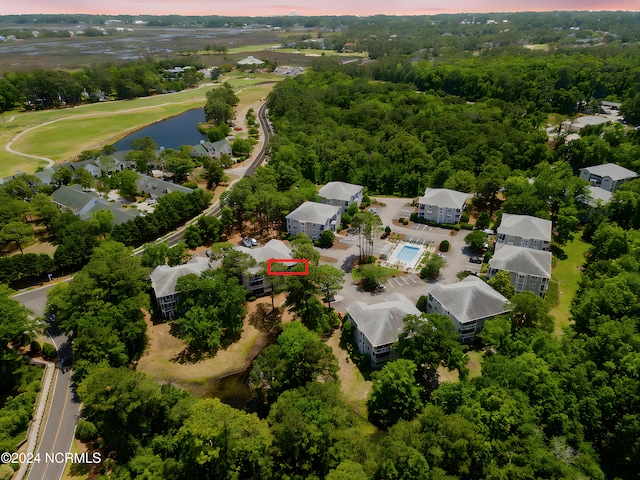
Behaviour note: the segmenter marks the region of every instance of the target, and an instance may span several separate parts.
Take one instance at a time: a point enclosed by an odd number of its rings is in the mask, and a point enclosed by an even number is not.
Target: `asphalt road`
[[[70,451],[75,431],[76,420],[80,412],[80,402],[75,392],[74,384],[71,379],[72,369],[64,371],[58,369],[52,389],[50,404],[45,426],[34,458],[40,458],[39,462],[33,463],[27,475],[27,480],[58,480],[62,477],[66,464],[63,456]],[[50,285],[18,294],[13,297],[22,303],[37,316],[42,316],[46,307],[47,293],[54,285]],[[252,175],[265,159],[266,146],[273,133],[272,128],[267,118],[266,102],[259,108],[257,117],[262,127],[264,138],[262,147],[244,175]],[[59,359],[65,359],[65,367],[72,358],[72,352],[70,343],[64,334],[51,327],[47,330],[57,348]],[[167,238],[169,245],[177,243],[182,237],[185,229],[181,229]],[[219,217],[221,212],[221,206],[217,203],[206,212],[207,215]]]
[[[245,176],[253,175],[255,171],[264,161],[266,157],[266,150],[268,142],[273,135],[273,129],[267,117],[267,112],[266,103],[263,103],[258,110],[257,118],[262,128],[264,139],[260,150],[251,164],[244,173]],[[166,238],[166,240],[169,246],[173,246],[179,242],[184,236],[184,228],[180,228]],[[209,216],[220,217],[221,213],[221,207],[218,201],[213,206],[206,211],[205,215]],[[143,251],[141,249],[137,254],[141,255]]]
[[[80,403],[74,391],[71,379],[72,371],[68,370],[64,372],[58,370],[52,387],[47,420],[34,457],[41,460],[32,464],[26,478],[30,480],[57,480],[61,478],[66,464],[63,456],[57,454],[69,452],[75,431],[76,419],[80,409]],[[46,306],[47,294],[54,284],[17,294],[13,298],[25,305],[37,316],[42,316]],[[65,359],[68,363],[72,357],[70,342],[62,332],[50,327],[47,330],[58,351],[59,358]]]

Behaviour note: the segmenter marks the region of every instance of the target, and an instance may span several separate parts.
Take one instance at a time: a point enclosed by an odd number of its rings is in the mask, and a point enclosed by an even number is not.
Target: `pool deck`
[[[406,270],[415,270],[427,250],[423,245],[414,245],[404,242],[400,242],[394,249],[389,257],[388,261],[386,263],[390,266]],[[408,248],[412,250],[416,250],[416,252],[410,261],[403,261],[398,258],[405,248]]]

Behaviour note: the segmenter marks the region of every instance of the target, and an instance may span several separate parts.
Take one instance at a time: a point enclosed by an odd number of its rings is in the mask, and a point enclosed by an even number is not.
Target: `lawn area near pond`
[[[33,112],[5,112],[5,122],[0,132],[0,177],[16,174],[18,169],[28,173],[34,173],[39,166],[47,165],[45,161],[21,155],[6,150],[5,146],[13,140],[12,148],[17,152],[49,158],[57,162],[70,160],[84,150],[99,148],[107,144],[112,143],[132,132],[145,126],[182,113],[190,109],[204,107],[207,92],[218,84],[206,83],[197,88],[174,93],[121,101],[103,102],[70,108]],[[248,79],[235,75],[223,78],[233,86],[242,103],[245,95],[253,101],[255,97],[262,98],[266,95],[268,88],[261,84],[270,82],[269,88],[280,79],[272,75],[261,75]]]
[[[552,280],[558,281],[559,297],[559,303],[549,312],[554,318],[554,330],[557,335],[562,335],[562,329],[570,324],[570,309],[571,303],[577,292],[579,283],[582,276],[582,267],[585,262],[585,255],[591,245],[583,240],[581,232],[570,242],[563,248],[566,258],[557,261],[552,273]]]

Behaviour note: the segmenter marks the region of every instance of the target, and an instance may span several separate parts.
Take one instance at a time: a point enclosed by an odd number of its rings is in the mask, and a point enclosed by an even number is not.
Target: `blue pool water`
[[[399,261],[411,264],[414,261],[416,256],[419,252],[420,248],[407,245],[404,245],[396,257],[398,261]]]

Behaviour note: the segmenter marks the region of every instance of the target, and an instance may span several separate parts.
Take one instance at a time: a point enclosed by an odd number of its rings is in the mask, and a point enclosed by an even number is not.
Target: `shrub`
[[[30,344],[30,351],[35,354],[39,353],[42,349],[42,348],[39,342],[35,340],[33,340]]]
[[[428,297],[425,295],[421,295],[418,300],[416,304],[416,308],[425,314],[427,311]]]
[[[329,248],[333,246],[334,241],[335,237],[334,233],[330,230],[324,230],[321,235],[320,238],[317,243],[319,247],[325,248]]]
[[[182,183],[182,186],[192,189],[194,189],[194,190],[199,187],[198,186],[197,183],[193,182],[186,182]]]
[[[460,221],[462,223],[468,223],[470,218],[470,214],[466,211],[461,214]]]
[[[250,296],[249,296],[247,300],[250,302],[252,302],[256,300],[256,296],[252,295]]]
[[[404,219],[402,223],[402,224],[406,226],[407,224],[408,226],[409,221],[408,219]]]
[[[52,344],[48,343],[44,343],[42,346],[42,354],[45,359],[51,360],[57,357],[57,351],[56,349]]]
[[[14,474],[14,470],[13,469],[10,465],[6,464],[2,464],[1,466],[0,464],[0,480],[11,480]]]
[[[98,431],[95,425],[91,422],[83,420],[80,420],[77,425],[75,434],[75,438],[79,440],[84,443],[94,440],[98,436]]]
[[[442,240],[439,246],[439,250],[442,252],[448,252],[450,249],[450,242],[447,240]]]
[[[413,222],[419,221],[418,219],[417,212],[412,212],[414,213],[411,213],[410,217],[411,221],[415,221]]]
[[[387,225],[384,230],[386,234],[387,233],[389,234],[391,233],[391,229],[390,226]]]
[[[462,229],[467,230],[473,230],[473,225],[472,225],[469,223],[462,223],[458,226]]]

